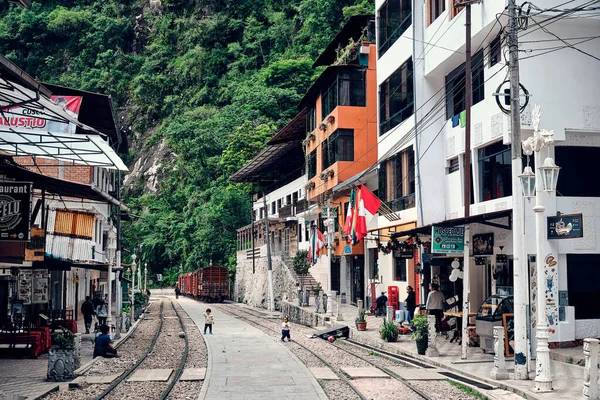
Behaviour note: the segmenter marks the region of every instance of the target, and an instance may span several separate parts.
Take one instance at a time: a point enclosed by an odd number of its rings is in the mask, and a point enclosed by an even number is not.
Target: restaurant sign
[[[559,216],[548,217],[548,239],[560,239],[579,238],[583,237],[583,219],[582,214],[571,214],[569,215],[563,214]]]
[[[0,241],[29,241],[30,213],[31,199],[32,191],[30,182],[15,182],[7,181],[5,182],[0,182]]]
[[[446,227],[432,226],[432,243],[431,252],[439,254],[462,254],[464,251],[464,227]]]

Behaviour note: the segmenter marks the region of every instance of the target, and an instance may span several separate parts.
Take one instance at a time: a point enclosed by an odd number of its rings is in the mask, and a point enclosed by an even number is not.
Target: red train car
[[[229,297],[229,270],[225,267],[211,266],[206,268],[195,270],[195,271],[179,275],[178,281],[181,294],[204,301],[211,302],[221,302]]]

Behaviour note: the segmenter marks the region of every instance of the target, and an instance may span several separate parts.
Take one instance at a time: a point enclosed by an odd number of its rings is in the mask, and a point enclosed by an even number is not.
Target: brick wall
[[[86,184],[92,183],[93,173],[93,167],[82,165],[60,165],[59,161],[54,159],[48,158],[38,157],[34,160],[33,156],[18,156],[13,159],[17,163],[34,172],[43,174],[50,177],[63,179],[68,181]]]

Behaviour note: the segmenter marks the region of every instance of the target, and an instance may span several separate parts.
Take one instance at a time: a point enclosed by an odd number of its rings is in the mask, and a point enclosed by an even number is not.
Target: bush
[[[394,321],[387,321],[386,319],[382,325],[379,332],[380,332],[381,338],[387,341],[394,341],[396,340],[398,336],[398,332],[397,327],[393,322]]]
[[[428,325],[427,316],[420,314],[415,315],[411,322],[412,322],[413,326],[413,332],[412,339],[420,339],[428,336]]]

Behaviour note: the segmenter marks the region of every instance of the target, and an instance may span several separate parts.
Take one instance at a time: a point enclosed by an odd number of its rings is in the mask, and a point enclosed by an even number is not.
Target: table
[[[447,311],[443,314],[448,317],[453,317],[457,318],[457,323],[455,332],[450,342],[452,342],[456,340],[457,344],[461,344],[462,334],[462,325],[463,311]],[[476,316],[478,314],[474,312],[468,312],[469,319]]]

